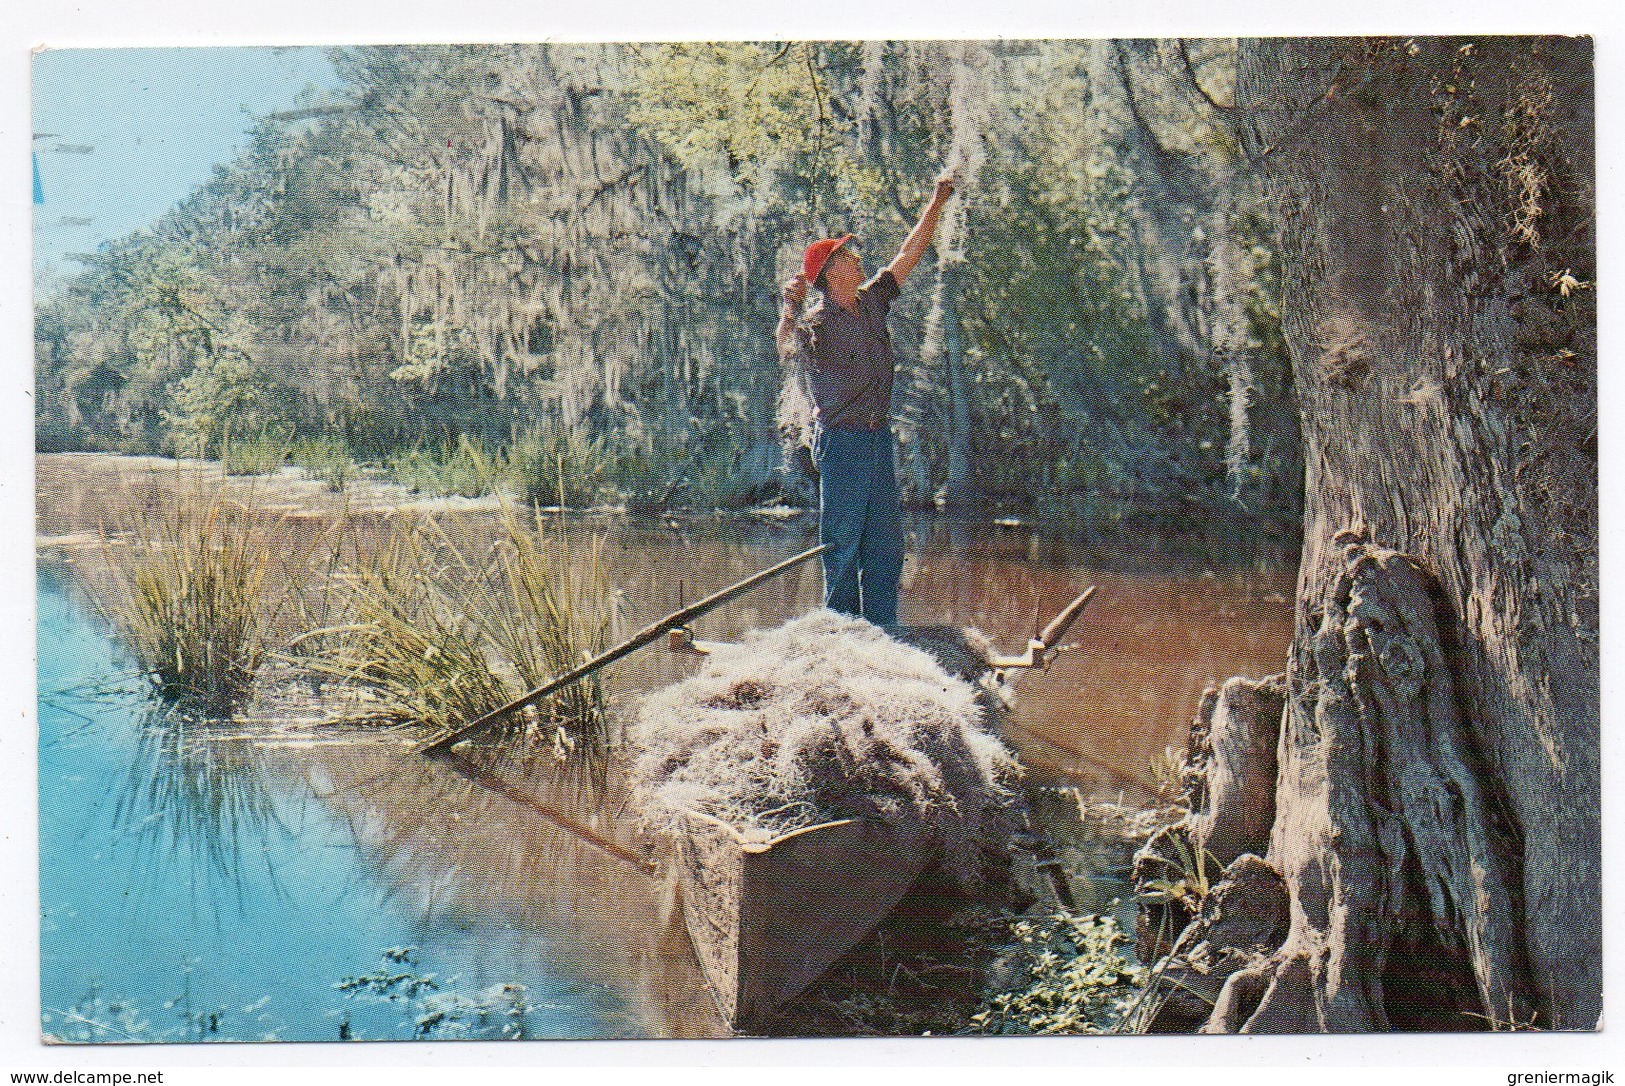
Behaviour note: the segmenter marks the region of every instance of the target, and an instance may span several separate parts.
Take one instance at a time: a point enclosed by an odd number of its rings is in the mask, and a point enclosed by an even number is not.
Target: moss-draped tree
[[[1237,93],[1245,148],[1279,230],[1283,321],[1301,413],[1306,469],[1305,537],[1268,856],[1291,898],[1285,944],[1230,980],[1206,1028],[1256,1031],[1593,1027],[1601,1011],[1599,705],[1592,63],[1589,40],[1569,38],[1266,40],[1243,42]]]

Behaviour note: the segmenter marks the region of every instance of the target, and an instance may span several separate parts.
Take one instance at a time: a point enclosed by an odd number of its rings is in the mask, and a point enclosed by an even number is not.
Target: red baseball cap
[[[829,259],[838,248],[853,240],[854,235],[849,234],[837,239],[823,239],[810,244],[804,254],[802,271],[805,278],[809,283],[815,281]]]

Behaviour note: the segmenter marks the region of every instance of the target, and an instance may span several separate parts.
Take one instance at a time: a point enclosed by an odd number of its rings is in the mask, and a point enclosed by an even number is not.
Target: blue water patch
[[[47,1039],[80,1042],[637,1036],[647,1028],[614,985],[595,980],[591,962],[557,961],[555,934],[499,911],[439,916],[389,877],[354,817],[324,802],[304,777],[269,763],[252,739],[219,737],[220,726],[166,719],[117,645],[65,583],[47,571],[39,580],[41,1021]]]

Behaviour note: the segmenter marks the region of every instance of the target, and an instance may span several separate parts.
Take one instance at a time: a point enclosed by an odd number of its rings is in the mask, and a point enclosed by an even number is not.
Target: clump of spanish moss
[[[918,824],[941,849],[943,868],[965,885],[978,879],[985,848],[1007,840],[1017,763],[998,741],[983,731],[975,687],[948,674],[928,653],[898,642],[867,622],[820,611],[716,652],[699,675],[653,694],[642,704],[633,735],[640,750],[631,778],[647,818],[658,827],[679,831],[689,810],[720,819],[750,836],[770,838],[828,820],[858,818]]]

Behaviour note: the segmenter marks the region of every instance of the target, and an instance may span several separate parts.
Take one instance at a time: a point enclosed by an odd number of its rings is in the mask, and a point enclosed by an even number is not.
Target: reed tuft
[[[604,649],[610,636],[612,611],[595,541],[582,549],[545,530],[539,516],[524,516],[505,505],[493,536],[487,527],[430,516],[398,527],[373,548],[358,552],[356,568],[348,580],[349,620],[343,627],[311,632],[326,643],[304,666],[357,684],[368,692],[369,702],[358,718],[421,726],[442,734],[478,718]],[[590,677],[516,716],[513,727],[527,728],[553,745],[561,759],[577,751],[597,761],[613,745],[602,684]]]
[[[602,437],[588,438],[582,429],[530,429],[518,435],[504,455],[504,470],[509,486],[529,503],[577,508],[590,507],[605,496],[614,496],[619,458],[613,455]]]
[[[289,459],[310,477],[324,482],[331,493],[342,493],[359,472],[349,445],[343,438],[327,436],[304,440],[297,443],[290,450]]]
[[[112,590],[98,593],[98,605],[120,631],[124,643],[167,701],[209,716],[226,715],[244,700],[266,653],[287,578],[272,578],[279,552],[271,535],[246,505],[227,499],[200,500],[195,496],[178,495],[164,509],[135,513],[135,520],[117,531],[129,544],[105,546]]]
[[[224,442],[221,451],[221,464],[226,474],[240,476],[272,474],[280,470],[288,460],[291,446],[287,439],[268,430],[256,436]]]

